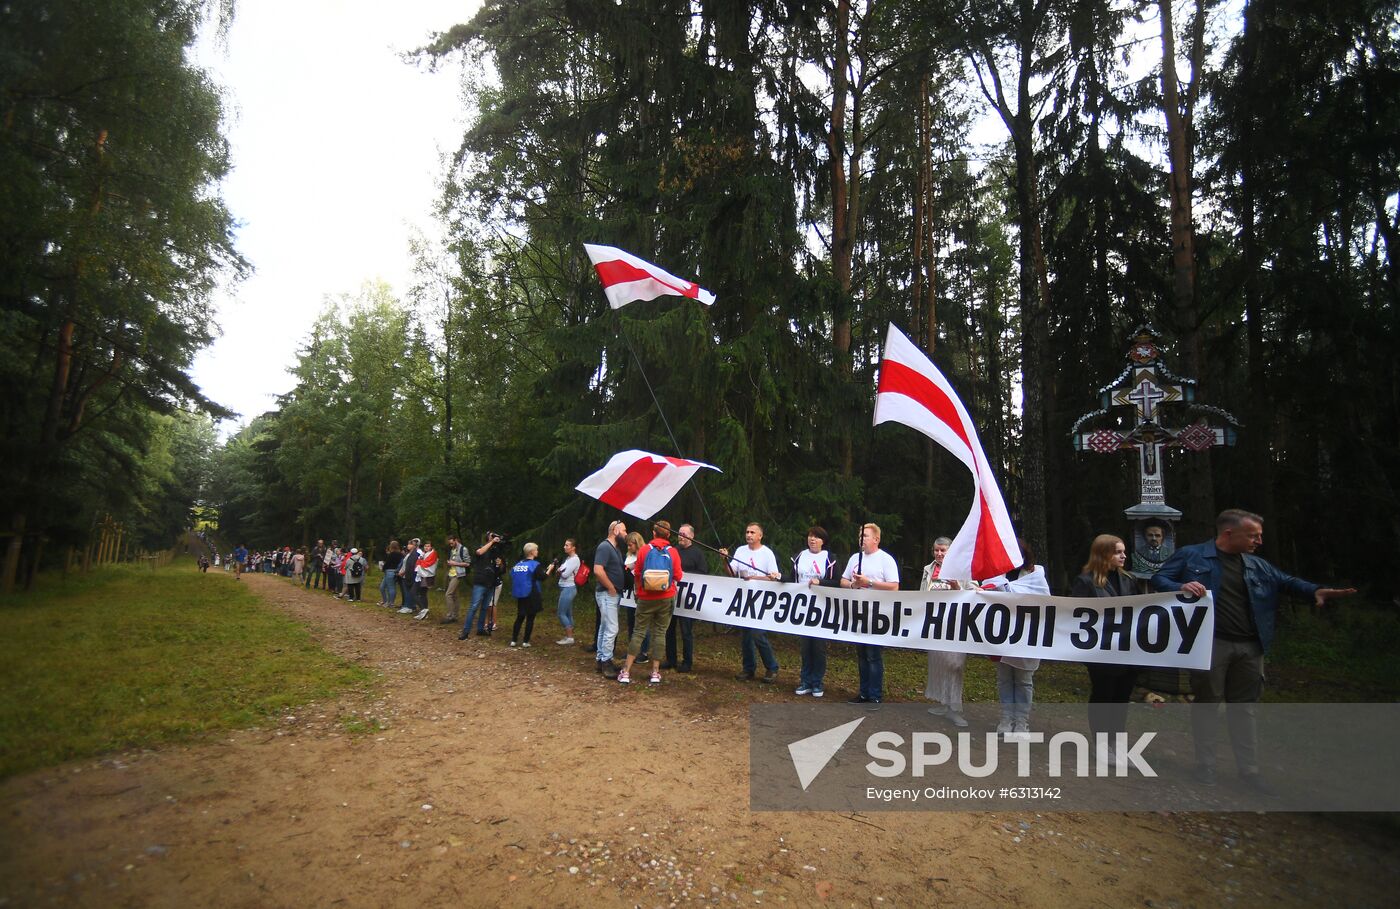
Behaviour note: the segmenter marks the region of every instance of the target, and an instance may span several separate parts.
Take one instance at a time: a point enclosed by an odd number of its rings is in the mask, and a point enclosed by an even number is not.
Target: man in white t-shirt
[[[755,521],[746,525],[745,536],[746,545],[739,548],[731,558],[728,549],[720,549],[721,554],[726,556],[725,569],[727,573],[742,580],[778,581],[782,577],[775,554],[763,542],[763,527]],[[759,629],[743,628],[741,646],[743,671],[735,678],[742,681],[754,680],[756,673],[757,663],[755,652],[762,658],[767,673],[760,681],[770,684],[774,683],[778,675],[779,665],[765,631]]]
[[[877,524],[869,523],[862,526],[860,551],[851,556],[840,582],[843,588],[858,589],[899,590],[899,574],[897,564],[892,556],[880,549],[881,531]],[[849,701],[854,704],[878,704],[882,702],[883,682],[883,648],[879,646],[856,644],[860,688],[858,696]]]

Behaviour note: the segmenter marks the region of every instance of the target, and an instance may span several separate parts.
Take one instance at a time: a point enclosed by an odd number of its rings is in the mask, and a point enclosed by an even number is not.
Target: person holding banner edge
[[[1179,548],[1152,578],[1152,587],[1159,591],[1180,591],[1200,598],[1210,591],[1215,605],[1214,637],[1210,669],[1190,671],[1193,692],[1192,727],[1197,764],[1195,776],[1202,785],[1214,785],[1219,703],[1225,702],[1231,741],[1242,784],[1266,796],[1277,794],[1261,779],[1257,759],[1256,703],[1260,700],[1264,677],[1264,656],[1274,636],[1279,594],[1285,590],[1322,608],[1331,599],[1356,594],[1356,588],[1329,588],[1288,575],[1253,553],[1262,543],[1263,517],[1240,509],[1227,509],[1217,516],[1215,540]]]
[[[721,549],[720,554],[726,557],[725,569],[728,574],[743,580],[761,580],[776,581],[782,578],[775,555],[768,546],[762,544],[763,528],[756,522],[750,522],[745,529],[746,545],[731,556],[728,549]],[[764,630],[744,627],[741,639],[742,670],[735,680],[748,681],[755,679],[757,663],[755,652],[762,658],[767,673],[760,681],[772,685],[776,680],[780,666]]]
[[[881,529],[874,523],[862,524],[859,550],[849,560],[840,582],[840,587],[853,589],[899,590],[898,566],[893,557],[880,549]],[[883,648],[876,645],[856,644],[856,650],[859,674],[859,694],[848,702],[855,704],[881,704],[883,695]]]
[[[687,673],[692,670],[694,654],[694,629],[695,619],[678,615],[673,617],[667,630],[665,648],[666,661],[662,664],[662,669],[673,669],[678,672]],[[679,527],[677,545],[684,574],[708,574],[707,556],[701,547],[696,545],[694,526],[686,522]],[[678,643],[680,652],[678,661]]]

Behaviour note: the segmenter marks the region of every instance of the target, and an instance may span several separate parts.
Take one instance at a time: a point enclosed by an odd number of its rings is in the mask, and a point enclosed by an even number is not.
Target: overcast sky
[[[209,397],[243,414],[242,423],[274,406],[274,396],[289,390],[296,349],[327,296],[355,292],[366,280],[385,279],[401,295],[408,289],[411,266],[408,243],[411,230],[433,231],[432,207],[443,171],[441,155],[455,148],[464,128],[459,73],[454,67],[433,73],[401,58],[403,52],[423,45],[431,34],[470,19],[478,0],[398,0],[395,4],[365,0],[241,0],[225,46],[203,41],[195,58],[226,90],[234,169],[224,186],[224,197],[238,223],[237,247],[256,269],[252,277],[218,299],[216,319],[223,335],[196,359],[192,376]]]

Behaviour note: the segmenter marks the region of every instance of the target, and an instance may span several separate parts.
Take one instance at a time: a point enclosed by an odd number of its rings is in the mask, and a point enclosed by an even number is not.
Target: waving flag
[[[909,339],[891,323],[888,331],[878,382],[874,424],[890,421],[902,423],[927,435],[961,460],[970,469],[974,484],[974,498],[970,512],[944,557],[941,577],[980,580],[994,577],[1019,566],[1023,560],[997,481],[988,464],[975,429],[960,399],[941,372]]]
[[[662,456],[639,450],[630,450],[615,454],[603,468],[584,479],[575,489],[644,521],[666,505],[700,468],[719,470],[712,465],[675,457]]]
[[[596,269],[611,307],[617,309],[633,301],[650,300],[663,295],[675,295],[694,299],[707,305],[715,303],[715,295],[692,282],[672,275],[655,265],[615,247],[591,244],[583,245]]]

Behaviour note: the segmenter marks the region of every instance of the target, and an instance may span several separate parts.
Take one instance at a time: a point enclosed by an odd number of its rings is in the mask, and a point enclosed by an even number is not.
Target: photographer
[[[502,573],[502,553],[508,544],[507,538],[500,534],[489,531],[483,535],[482,544],[476,551],[471,567],[473,584],[471,605],[467,611],[466,619],[459,635],[459,640],[469,639],[475,621],[477,635],[489,636],[491,632],[487,627],[487,614],[495,588],[499,585]]]

